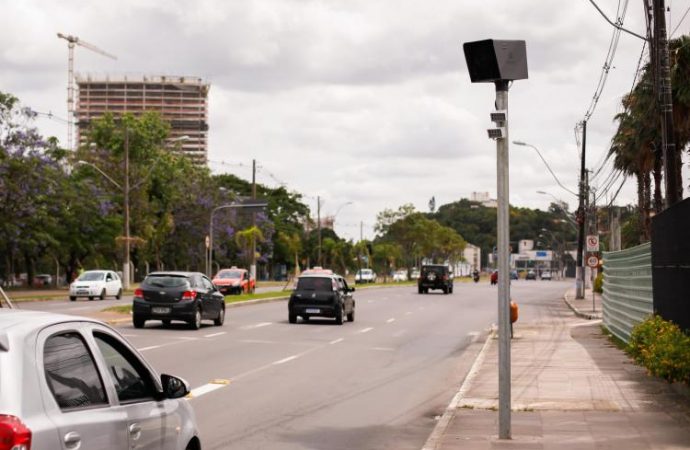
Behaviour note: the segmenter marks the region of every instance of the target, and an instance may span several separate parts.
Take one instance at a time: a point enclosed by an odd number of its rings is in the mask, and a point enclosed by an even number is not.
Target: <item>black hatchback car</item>
[[[169,325],[172,320],[184,321],[188,323],[191,329],[199,329],[203,320],[213,320],[215,325],[219,326],[223,325],[225,317],[225,304],[224,297],[206,276],[197,272],[153,272],[146,277],[134,294],[133,305],[133,324],[135,328],[142,328],[147,320],[160,320],[165,325]]]
[[[299,276],[295,289],[288,302],[288,318],[290,323],[295,324],[298,316],[307,321],[314,316],[335,318],[337,324],[342,325],[346,316],[348,321],[353,322],[355,317],[355,301],[352,294],[356,288],[348,286],[343,277],[336,274],[318,273]]]
[[[422,265],[421,272],[418,281],[418,294],[426,294],[431,289],[442,290],[445,295],[453,292],[453,279],[448,266],[444,265]]]

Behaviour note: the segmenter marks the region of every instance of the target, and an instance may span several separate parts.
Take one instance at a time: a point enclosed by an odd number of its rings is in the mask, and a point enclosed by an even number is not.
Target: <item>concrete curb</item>
[[[487,351],[493,340],[496,330],[494,327],[487,336],[487,338],[457,393],[455,395],[438,421],[429,437],[422,448],[422,450],[436,450],[441,442],[444,435],[449,425],[454,417],[459,404],[466,395],[475,379],[483,363]]]
[[[597,320],[602,319],[602,314],[597,312],[592,313],[588,313],[582,312],[575,306],[572,303],[573,297],[569,290],[564,295],[564,301],[569,308],[574,312],[576,316],[589,320]]]

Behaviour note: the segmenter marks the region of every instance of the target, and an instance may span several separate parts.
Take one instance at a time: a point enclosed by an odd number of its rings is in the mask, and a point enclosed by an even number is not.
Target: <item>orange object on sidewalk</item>
[[[518,304],[511,300],[510,305],[510,316],[511,324],[517,321],[518,319]]]

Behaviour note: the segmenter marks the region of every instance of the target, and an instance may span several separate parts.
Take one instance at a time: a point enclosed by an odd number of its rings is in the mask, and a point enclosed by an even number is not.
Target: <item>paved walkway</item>
[[[573,312],[566,305],[555,307],[548,320],[537,323],[515,324],[515,337],[511,345],[511,387],[512,391],[511,440],[498,440],[498,391],[497,342],[495,336],[489,338],[479,358],[475,375],[470,374],[427,442],[423,450],[480,449],[510,448],[519,449],[622,449],[626,450],[649,449],[690,449],[690,389],[686,386],[671,385],[646,375],[645,370],[635,364],[602,334],[600,320],[589,321],[580,317],[592,313],[591,290],[585,300],[575,300],[571,291],[565,297]],[[595,309],[601,312],[599,299],[595,297]]]

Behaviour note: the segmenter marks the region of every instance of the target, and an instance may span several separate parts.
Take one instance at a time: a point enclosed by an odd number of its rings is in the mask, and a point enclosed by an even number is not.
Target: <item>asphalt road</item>
[[[146,328],[136,330],[129,323],[118,328],[159,372],[177,375],[186,379],[193,389],[192,404],[196,412],[204,449],[334,449],[420,449],[469,370],[496,317],[496,288],[485,283],[455,283],[455,294],[445,295],[436,291],[428,295],[418,295],[414,286],[387,288],[359,289],[354,293],[357,304],[355,322],[337,326],[330,320],[314,319],[292,325],[288,323],[286,302],[279,302],[229,309],[225,325],[219,328],[209,324],[196,331],[187,330],[183,323],[164,328],[156,322],[148,322]],[[520,280],[512,284],[512,296],[520,305],[521,321],[539,320],[540,308],[529,307],[560,300],[569,283]],[[71,309],[94,302],[103,307],[114,300],[68,303]]]

